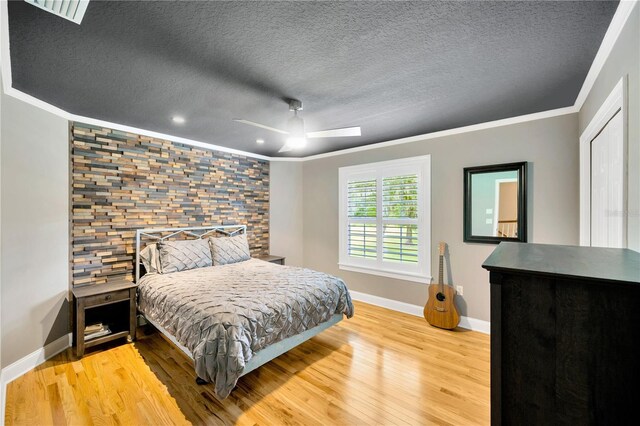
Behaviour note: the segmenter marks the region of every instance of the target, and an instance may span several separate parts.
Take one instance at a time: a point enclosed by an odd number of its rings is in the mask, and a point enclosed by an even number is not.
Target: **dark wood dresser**
[[[482,266],[490,271],[491,301],[491,416],[493,425],[529,424],[536,425],[571,424],[576,425],[601,424],[628,424],[640,422],[640,254],[631,250],[502,242]]]

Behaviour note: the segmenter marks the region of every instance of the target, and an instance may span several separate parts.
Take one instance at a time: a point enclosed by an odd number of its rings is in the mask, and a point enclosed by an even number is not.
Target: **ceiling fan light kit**
[[[293,99],[291,99],[287,102],[289,102],[289,110],[292,111],[301,111],[303,110],[303,106],[302,101]]]
[[[302,148],[307,145],[306,144],[307,142],[306,138],[302,137],[288,137],[286,141],[286,145],[287,145],[293,149],[298,149]]]
[[[233,121],[244,124],[283,134],[289,135],[281,149],[277,152],[287,152],[292,150],[304,148],[307,143],[307,138],[351,137],[357,136],[361,136],[361,130],[359,126],[344,128],[324,130],[306,133],[303,119],[298,116],[298,111],[303,110],[303,105],[300,100],[290,99],[288,100],[289,110],[294,112],[294,116],[289,118],[287,122],[287,130],[282,130],[251,121],[239,118],[234,118]]]
[[[297,113],[298,109],[293,109],[295,115],[289,119],[287,125],[289,136],[286,141],[286,145],[287,145],[293,149],[299,149],[305,147],[307,141],[305,136],[304,121],[301,117],[298,117]],[[290,104],[290,110],[291,110],[294,100]],[[302,104],[298,100],[300,108],[302,108]]]

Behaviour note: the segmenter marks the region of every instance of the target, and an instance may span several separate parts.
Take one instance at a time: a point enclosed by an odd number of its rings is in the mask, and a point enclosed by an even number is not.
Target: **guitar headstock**
[[[445,242],[440,242],[439,245],[439,254],[440,256],[444,256],[445,252],[446,244]]]

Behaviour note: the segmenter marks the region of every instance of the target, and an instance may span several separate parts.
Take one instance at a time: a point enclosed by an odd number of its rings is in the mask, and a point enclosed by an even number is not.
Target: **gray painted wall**
[[[636,5],[614,47],[579,113],[579,130],[580,134],[584,131],[602,104],[618,82],[622,76],[628,76],[628,209],[628,247],[640,252],[640,41],[640,6]]]
[[[68,333],[69,325],[67,294],[69,285],[69,235],[68,230],[69,196],[68,125],[66,120],[10,97],[2,94],[1,129],[2,148],[1,167],[1,221],[0,225],[1,247],[1,312],[2,368],[8,365]]]
[[[303,162],[291,162],[273,161],[270,165],[270,240],[269,245],[271,254],[286,256],[286,264],[293,266],[303,266]]]
[[[340,270],[338,266],[338,167],[428,154],[432,155],[432,274],[437,275],[437,252],[434,248],[440,240],[449,244],[445,281],[464,286],[464,297],[457,299],[462,315],[483,320],[490,320],[488,273],[480,267],[496,245],[471,244],[463,243],[463,168],[469,166],[525,161],[529,161],[529,242],[577,245],[579,240],[578,183],[579,179],[578,132],[577,113],[557,117],[377,149],[303,162],[303,180],[304,266],[339,276],[345,279],[350,289],[415,305],[424,305],[427,297],[427,286],[423,284]]]

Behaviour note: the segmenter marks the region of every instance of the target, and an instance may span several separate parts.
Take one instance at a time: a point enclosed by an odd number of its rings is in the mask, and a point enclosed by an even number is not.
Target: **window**
[[[412,158],[339,168],[340,199],[340,254],[339,265],[341,269],[427,283],[431,282],[430,271],[430,155]]]

